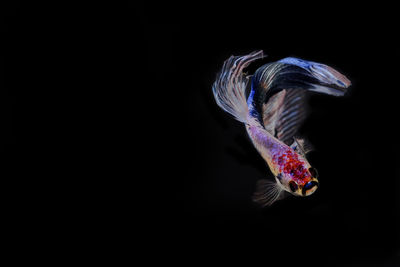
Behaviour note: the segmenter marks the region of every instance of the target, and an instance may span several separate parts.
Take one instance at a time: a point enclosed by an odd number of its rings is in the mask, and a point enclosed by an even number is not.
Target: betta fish
[[[217,104],[225,111],[231,114],[239,121],[244,123],[248,134],[255,148],[266,162],[275,178],[273,181],[262,179],[258,181],[253,200],[263,206],[268,206],[290,194],[297,196],[308,196],[315,192],[319,185],[317,171],[309,163],[306,157],[310,147],[304,139],[298,137],[298,131],[307,116],[307,92],[313,92],[335,96],[343,96],[346,92],[351,83],[344,75],[327,65],[292,57],[268,63],[257,69],[253,75],[247,76],[242,70],[255,60],[263,58],[263,51],[256,51],[247,55],[241,56],[232,56],[224,62],[223,66],[214,83],[212,89]],[[246,90],[250,81],[250,93],[246,98]]]

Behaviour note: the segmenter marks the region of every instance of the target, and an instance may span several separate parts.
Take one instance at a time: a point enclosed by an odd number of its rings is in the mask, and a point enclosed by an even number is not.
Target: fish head
[[[283,168],[280,168],[281,172],[279,172],[276,176],[277,183],[286,191],[294,195],[299,196],[308,196],[314,193],[317,189],[319,185],[318,176],[317,170],[309,165],[307,161],[300,161],[300,160],[294,163],[293,161],[288,161]]]

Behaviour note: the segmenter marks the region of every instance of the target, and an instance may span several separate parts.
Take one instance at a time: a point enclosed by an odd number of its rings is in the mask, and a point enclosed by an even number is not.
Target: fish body
[[[281,185],[281,189],[298,196],[307,196],[313,193],[317,189],[318,183],[316,175],[311,173],[313,169],[307,160],[305,156],[297,152],[291,147],[274,137],[259,126],[250,125],[246,125],[247,132],[254,145],[268,165],[276,180],[277,186]]]
[[[246,99],[246,90],[249,79],[243,75],[243,69],[253,61],[264,57],[262,51],[257,51],[244,56],[232,57],[226,60],[213,86],[213,91],[216,102],[224,110],[232,115],[238,120],[245,124],[247,132],[254,146],[268,165],[275,178],[275,182],[263,179],[259,181],[253,199],[264,206],[270,205],[285,196],[284,191],[299,196],[309,196],[319,187],[317,170],[311,166],[305,157],[308,149],[304,139],[296,137],[297,131],[307,115],[306,98],[308,92],[314,92],[336,96],[343,96],[351,83],[345,76],[327,65],[291,57],[275,62],[268,63],[259,68],[251,77],[251,89],[249,95]]]

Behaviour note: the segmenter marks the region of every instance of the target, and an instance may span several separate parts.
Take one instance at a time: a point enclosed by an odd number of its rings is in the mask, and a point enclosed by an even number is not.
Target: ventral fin
[[[256,190],[253,196],[253,201],[259,204],[264,207],[272,205],[275,201],[279,200],[285,197],[284,193],[285,191],[280,187],[276,181],[272,181],[264,179],[260,179],[262,180],[258,180],[256,186]]]

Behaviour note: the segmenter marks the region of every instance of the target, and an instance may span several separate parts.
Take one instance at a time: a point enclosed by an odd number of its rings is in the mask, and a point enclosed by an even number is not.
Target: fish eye
[[[290,181],[289,184],[290,189],[292,192],[296,192],[298,188],[298,186],[294,181]]]
[[[311,167],[310,166],[309,171],[312,176],[312,177],[317,178],[318,178],[318,172],[315,168]]]

